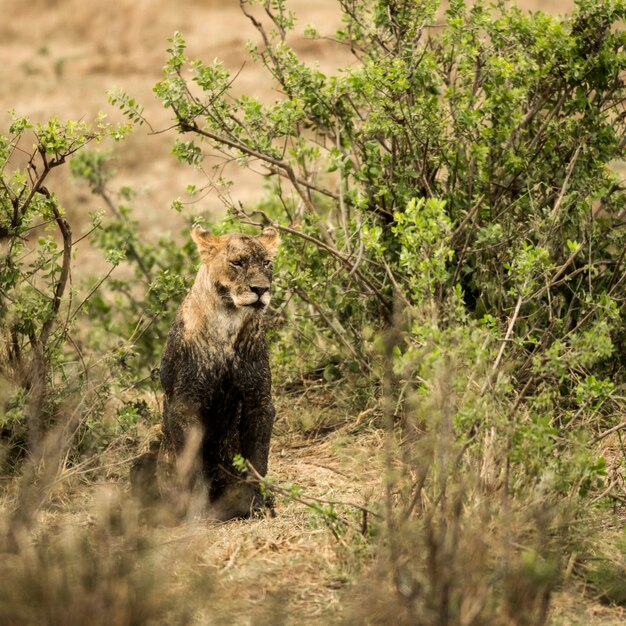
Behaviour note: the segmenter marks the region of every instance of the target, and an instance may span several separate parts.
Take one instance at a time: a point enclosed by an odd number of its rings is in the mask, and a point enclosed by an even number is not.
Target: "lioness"
[[[198,493],[208,495],[210,514],[222,520],[238,516],[245,516],[263,504],[259,490],[242,484],[233,465],[234,455],[241,454],[263,477],[267,471],[270,441],[275,411],[271,398],[271,378],[263,315],[269,303],[272,277],[272,261],[279,244],[278,232],[270,227],[257,237],[240,234],[217,236],[198,226],[191,232],[202,261],[193,286],[178,310],[170,330],[161,360],[160,375],[164,392],[163,437],[160,450],[179,465],[179,477],[185,473],[186,486]]]

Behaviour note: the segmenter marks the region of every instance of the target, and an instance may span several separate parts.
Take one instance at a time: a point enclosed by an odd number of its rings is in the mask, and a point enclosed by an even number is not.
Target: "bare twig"
[[[552,224],[550,231],[551,232],[556,220],[556,217],[561,205],[568,188],[570,179],[582,148],[582,143],[576,149],[567,167],[564,181],[559,194],[552,210],[551,216]],[[549,237],[550,233],[546,236]]]
[[[491,383],[493,376],[497,370],[504,353],[507,344],[510,340],[516,322],[523,302],[523,298],[521,294],[518,297],[514,311],[510,319],[505,336],[502,340],[501,343],[500,349],[489,374],[485,380],[481,391],[481,395],[485,392],[487,388]]]
[[[85,297],[79,304],[74,311],[68,318],[68,323],[76,317],[76,316],[91,297],[109,277],[116,267],[114,264],[108,271],[94,286]]]
[[[68,222],[60,213],[55,201],[50,196],[49,192],[44,188],[40,187],[39,190],[47,197],[63,239],[63,257],[61,271],[60,275],[55,287],[50,312],[42,327],[38,340],[44,350],[60,307],[62,298],[68,282],[70,274],[71,255],[73,246],[71,228]]]
[[[600,441],[614,433],[621,431],[626,429],[626,421],[625,421],[599,434],[592,439],[592,445]]]

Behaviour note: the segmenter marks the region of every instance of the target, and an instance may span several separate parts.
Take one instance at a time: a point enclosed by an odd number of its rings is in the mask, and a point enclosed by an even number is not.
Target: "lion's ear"
[[[219,251],[223,246],[222,237],[214,235],[209,231],[200,226],[198,226],[192,229],[191,236],[197,247],[202,261],[206,263],[210,261]]]
[[[258,239],[265,247],[272,258],[276,254],[278,247],[280,243],[280,237],[278,231],[271,227],[269,227],[264,229]]]

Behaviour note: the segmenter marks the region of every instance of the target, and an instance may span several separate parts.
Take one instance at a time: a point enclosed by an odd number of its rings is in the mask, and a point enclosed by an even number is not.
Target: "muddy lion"
[[[164,394],[164,409],[160,448],[141,457],[130,472],[133,492],[154,492],[158,464],[168,466],[169,490],[177,500],[177,506],[189,512],[190,507],[206,510],[210,516],[223,520],[248,515],[265,504],[258,487],[243,482],[232,464],[236,454],[249,461],[261,477],[267,473],[270,440],[275,412],[271,397],[271,376],[263,316],[269,304],[272,278],[272,261],[279,245],[279,234],[274,228],[267,228],[257,237],[240,234],[214,235],[198,226],[191,232],[202,261],[193,286],[176,313],[161,358],[160,376]]]

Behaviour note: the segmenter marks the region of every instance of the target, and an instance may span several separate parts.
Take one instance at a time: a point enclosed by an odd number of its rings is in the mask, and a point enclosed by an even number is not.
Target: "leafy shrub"
[[[28,119],[13,115],[8,134],[0,136],[0,231],[4,240],[0,262],[0,317],[2,336],[0,375],[5,392],[1,423],[2,438],[6,441],[11,457],[19,456],[19,450],[37,450],[53,423],[67,394],[84,388],[89,373],[76,337],[77,325],[84,303],[79,300],[79,293],[70,278],[76,243],[80,238],[75,234],[56,196],[45,187],[49,174],[90,143],[111,135],[120,136],[126,129],[112,127],[99,118],[93,125],[71,121],[64,123],[53,117],[47,124],[38,124],[34,131],[35,142],[29,153],[23,148],[32,127]],[[84,402],[92,408],[98,403],[98,389]],[[68,427],[75,428],[80,418],[69,410]],[[92,230],[99,226],[95,217],[91,225]]]
[[[339,358],[345,370],[375,371],[375,331],[392,322],[394,309],[403,309],[411,319],[398,352],[412,352],[424,335],[445,337],[447,328],[484,329],[483,344],[493,362],[484,392],[501,379],[504,391],[516,406],[525,403],[543,442],[606,425],[615,414],[612,390],[624,375],[621,361],[624,234],[621,224],[625,198],[614,162],[624,156],[626,130],[623,109],[624,32],[616,25],[626,12],[623,1],[579,2],[572,16],[562,20],[498,4],[452,2],[445,14],[445,28],[433,28],[439,2],[341,2],[344,24],[335,41],[350,48],[358,62],[330,76],[300,60],[288,42],[297,21],[283,0],[242,3],[243,11],[262,36],[263,46],[250,45],[250,52],[278,84],[285,97],[269,104],[232,93],[233,78],[218,60],[210,64],[185,58],[185,42],[178,32],[172,39],[163,79],[154,87],[157,95],[172,112],[182,138],[175,142],[174,155],[197,168],[203,163],[207,146],[245,166],[264,167],[271,184],[271,197],[248,211],[230,202],[231,215],[247,224],[271,222],[286,234],[276,298],[283,359],[307,369]],[[128,97],[118,92],[113,99],[122,109],[134,108]],[[227,201],[226,181],[211,178],[206,186],[218,187]],[[512,441],[524,448],[524,426]]]
[[[186,59],[184,37],[175,33],[156,94],[171,112],[180,134],[173,151],[178,159],[200,169],[208,150],[265,173],[270,182],[268,199],[247,210],[228,200],[228,183],[217,174],[206,182],[223,196],[233,218],[247,225],[273,224],[287,236],[279,266],[275,329],[280,338],[277,356],[297,376],[327,366],[366,373],[382,393],[393,448],[388,471],[413,485],[423,465],[414,455],[415,441],[439,433],[442,426],[414,417],[418,406],[429,406],[445,363],[456,362],[447,383],[453,401],[447,403],[445,424],[454,435],[449,453],[459,456],[453,470],[476,477],[467,494],[459,497],[459,511],[491,488],[523,517],[524,499],[567,502],[570,536],[557,532],[563,512],[546,522],[565,547],[576,542],[576,503],[601,489],[606,497],[606,464],[596,445],[623,411],[614,389],[623,382],[624,231],[622,227],[625,198],[617,164],[626,149],[624,58],[626,5],[620,0],[579,0],[571,17],[557,19],[498,3],[451,1],[442,28],[435,24],[439,1],[339,0],[344,24],[334,39],[353,53],[356,62],[332,75],[302,61],[289,43],[297,21],[283,0],[241,3],[243,11],[260,34],[262,44],[248,47],[254,59],[263,65],[284,96],[272,103],[233,94],[234,79],[221,63]],[[438,484],[436,462],[429,456],[423,486],[426,502],[441,502],[441,485],[452,478],[449,464]],[[552,580],[537,586],[537,612],[529,621],[543,624]],[[448,512],[444,502],[430,517],[446,546]],[[422,549],[427,528],[416,520],[418,541],[399,548],[403,556]],[[487,489],[481,464],[497,463],[490,485]],[[123,109],[134,109],[128,96],[117,92],[114,101]],[[529,551],[536,563],[552,563],[554,556]],[[396,507],[386,511],[392,543]],[[431,578],[433,601],[443,601],[441,588]],[[462,524],[456,530],[467,539],[472,529]],[[319,37],[314,27],[306,27],[307,36]],[[421,614],[413,603],[408,619]],[[399,485],[388,477],[391,492]]]
[[[621,374],[619,359],[613,358],[622,340],[619,306],[624,235],[620,223],[625,198],[613,163],[624,154],[622,31],[613,27],[626,11],[621,1],[579,2],[577,11],[566,21],[483,3],[451,2],[443,29],[432,29],[438,2],[341,2],[345,26],[335,38],[353,51],[359,62],[331,76],[301,61],[289,44],[289,32],[295,28],[295,18],[280,1],[264,4],[266,19],[262,20],[251,1],[242,8],[261,34],[265,46],[250,45],[251,54],[276,80],[285,97],[271,104],[232,94],[233,79],[220,62],[187,61],[182,35],[174,35],[162,79],[154,92],[172,112],[182,135],[173,149],[179,159],[199,168],[207,145],[244,165],[263,166],[272,182],[271,199],[247,212],[231,203],[231,213],[247,222],[274,221],[289,235],[282,265],[288,291],[279,298],[279,307],[294,295],[304,309],[317,312],[309,329],[301,316],[295,325],[324,353],[332,342],[349,362],[365,368],[369,358],[363,328],[390,322],[394,302],[421,306],[429,299],[443,323],[475,319],[494,324],[494,340],[505,333],[511,318],[510,359],[520,364],[514,379],[528,394],[557,386],[567,395],[589,373],[599,380]],[[117,93],[115,101],[129,107],[129,100]]]

